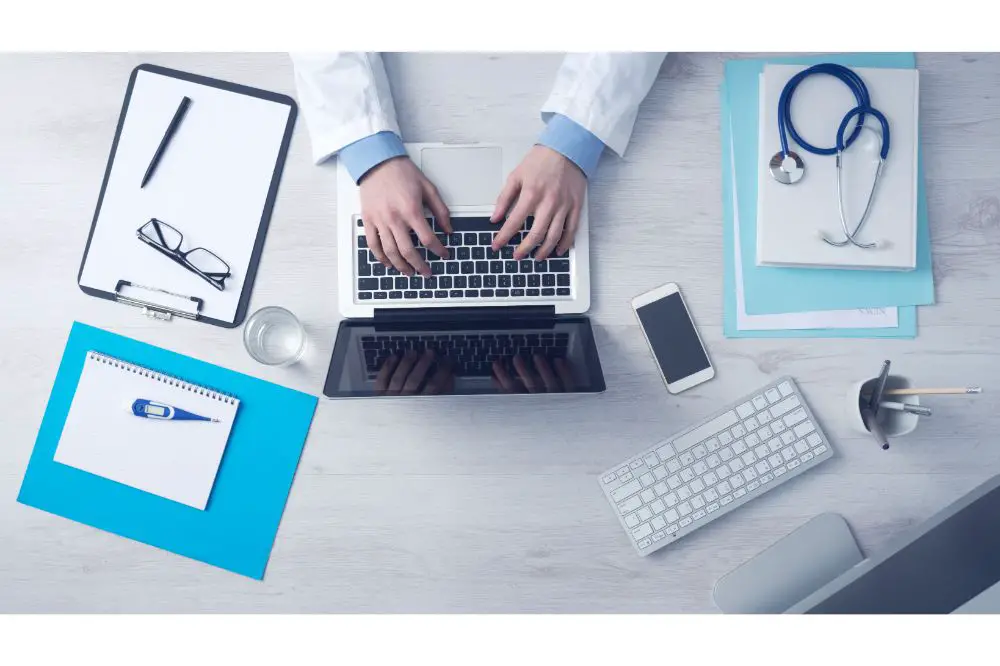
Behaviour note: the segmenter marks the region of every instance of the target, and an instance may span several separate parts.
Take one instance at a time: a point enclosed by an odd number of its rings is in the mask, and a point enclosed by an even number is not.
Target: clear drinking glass
[[[263,364],[276,366],[289,365],[301,359],[306,349],[307,343],[305,329],[296,317],[286,309],[274,305],[260,309],[251,315],[244,328],[244,344],[251,357]]]

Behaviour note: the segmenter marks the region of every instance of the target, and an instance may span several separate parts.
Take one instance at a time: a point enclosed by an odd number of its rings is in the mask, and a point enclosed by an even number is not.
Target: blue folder
[[[740,331],[737,327],[737,303],[735,283],[735,253],[733,193],[730,111],[726,88],[724,83],[721,92],[723,215],[724,288],[723,319],[724,335],[729,338],[914,338],[916,333],[916,308],[912,306],[898,307],[898,328],[766,330]],[[743,218],[741,217],[741,240],[743,240]],[[744,264],[743,268],[745,281],[747,268]]]
[[[878,271],[769,267],[756,266],[757,162],[758,158],[759,75],[766,63],[790,63],[808,65],[824,62],[834,62],[852,67],[911,68],[916,65],[913,53],[864,53],[790,57],[786,58],[735,60],[727,61],[725,69],[725,88],[731,115],[741,234],[741,245],[747,313],[766,314],[806,311],[930,304],[934,302],[934,292],[928,219],[923,176],[922,158],[918,157],[918,228],[917,267],[912,271]]]
[[[69,519],[257,579],[262,579],[317,402],[315,397],[79,323],[73,324],[17,501]],[[202,511],[53,461],[54,454],[83,368],[85,355],[90,349],[238,397],[241,402],[206,511]]]

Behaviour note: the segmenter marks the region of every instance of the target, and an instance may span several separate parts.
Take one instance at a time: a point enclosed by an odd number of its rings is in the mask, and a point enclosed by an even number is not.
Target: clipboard
[[[83,293],[139,308],[149,316],[166,320],[179,317],[228,328],[243,324],[297,116],[297,103],[289,96],[150,64],[141,64],[131,74],[77,279]],[[166,222],[183,233],[182,250],[204,246],[229,264],[231,273],[222,292],[140,241],[136,233],[151,217]],[[187,96],[193,101],[149,183],[141,188],[141,179],[182,97]]]

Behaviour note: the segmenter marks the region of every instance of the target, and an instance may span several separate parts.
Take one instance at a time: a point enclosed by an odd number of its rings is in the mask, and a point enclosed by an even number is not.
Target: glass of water
[[[244,343],[247,351],[255,360],[263,364],[275,366],[289,365],[300,360],[306,350],[307,340],[304,327],[292,313],[282,307],[270,306],[260,309],[249,317],[244,329]]]

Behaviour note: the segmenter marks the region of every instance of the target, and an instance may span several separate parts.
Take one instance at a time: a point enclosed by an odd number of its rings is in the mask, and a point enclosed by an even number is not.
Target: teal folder
[[[317,402],[315,397],[77,322],[73,325],[18,497],[20,503],[243,575],[262,580]],[[92,350],[240,398],[241,403],[206,510],[197,509],[55,462],[53,458],[82,371],[86,353]]]
[[[721,89],[722,167],[724,280],[723,333],[728,338],[913,338],[916,334],[916,308],[912,306],[898,307],[898,328],[763,330],[738,330],[737,325],[737,301],[735,283],[735,251],[733,191],[731,137],[729,104],[724,83]],[[744,283],[746,278],[747,267],[744,263]],[[741,241],[744,234],[741,228]],[[742,228],[743,220],[741,216],[740,221]]]
[[[765,59],[729,60],[725,67],[725,88],[731,120],[739,211],[746,308],[749,314],[768,314],[806,311],[931,304],[934,300],[929,227],[921,158],[918,154],[918,226],[917,267],[912,271],[882,271],[765,267],[756,266],[757,164],[758,158],[759,75],[768,62],[810,65],[822,62],[833,62],[852,67],[914,68],[915,60],[913,53],[862,53],[858,54],[834,54]]]

